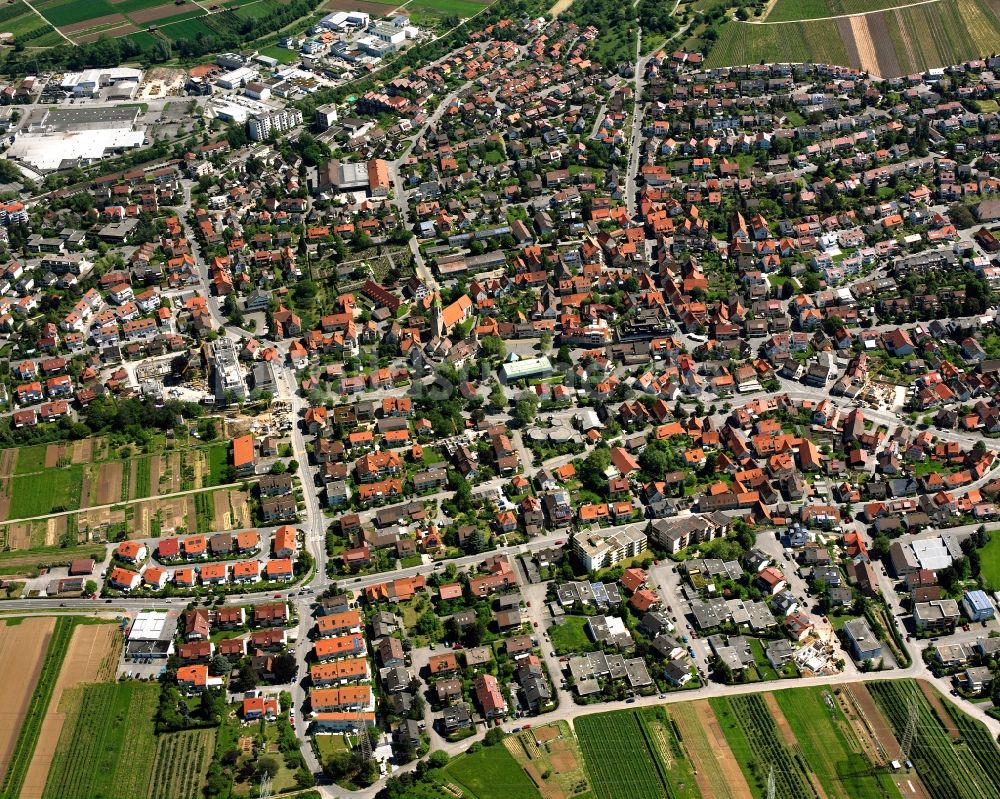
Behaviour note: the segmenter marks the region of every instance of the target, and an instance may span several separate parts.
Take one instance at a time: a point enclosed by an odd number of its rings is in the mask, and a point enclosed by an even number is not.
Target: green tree
[[[490,404],[497,409],[503,409],[507,407],[507,398],[500,383],[495,378],[492,382],[492,387],[489,396]]]
[[[535,393],[526,391],[521,394],[516,402],[513,417],[522,425],[526,425],[532,422],[536,417],[538,408],[540,401]]]
[[[578,470],[578,474],[583,487],[602,496],[607,496],[607,479],[606,472],[611,463],[611,449],[605,445],[598,445],[582,462]]]
[[[440,619],[436,614],[433,609],[429,609],[418,618],[414,628],[418,634],[432,640],[437,640],[441,638],[443,631],[443,627]]]
[[[495,358],[501,360],[506,357],[507,350],[504,341],[500,337],[492,335],[483,336],[479,341],[480,348],[486,357]]]
[[[653,441],[640,453],[638,461],[643,473],[650,479],[656,480],[662,479],[664,475],[673,469],[675,462],[671,449],[665,441]]]
[[[278,773],[280,769],[280,765],[277,759],[273,756],[269,755],[265,755],[258,760],[257,767],[259,773],[266,773],[273,779]]]
[[[502,742],[507,735],[507,734],[502,727],[493,727],[485,734],[483,741],[484,745],[491,746]]]

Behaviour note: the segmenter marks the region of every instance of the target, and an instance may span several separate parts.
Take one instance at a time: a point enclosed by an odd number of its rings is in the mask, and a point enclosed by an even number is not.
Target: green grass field
[[[476,799],[530,799],[541,796],[530,779],[503,745],[486,746],[476,753],[457,759],[444,768],[447,780],[458,784]]]
[[[166,20],[156,23],[159,27],[159,33],[174,41],[189,38],[194,38],[199,32],[209,36],[213,31],[199,18],[183,18],[182,20],[175,23],[164,25],[171,20]]]
[[[52,469],[41,473],[16,476],[10,479],[9,490],[11,498],[9,520],[43,515],[63,510],[72,510],[80,508],[80,503],[83,475],[83,467],[78,465],[59,469]]]
[[[558,655],[587,652],[594,650],[594,645],[590,640],[585,629],[587,618],[580,616],[567,616],[562,623],[552,626],[549,631],[550,639],[555,650]]]
[[[171,0],[123,0],[112,4],[115,11],[119,13],[126,14],[168,4]]]
[[[296,51],[274,45],[260,48],[260,54],[266,56],[276,59],[279,63],[286,64],[293,63],[299,60],[300,56]]]
[[[1000,530],[993,530],[991,534],[991,540],[979,551],[980,557],[982,578],[986,581],[995,589],[1000,588]]]
[[[54,28],[46,23],[35,14],[26,10],[23,14],[6,22],[1,26],[3,30],[12,33],[15,37],[28,38],[31,42],[35,42],[47,35],[37,36],[36,33],[39,28],[46,28],[51,32],[55,32]]]
[[[151,481],[151,456],[139,456],[136,460],[136,473],[134,491],[134,496],[138,498],[150,496],[152,490]]]
[[[206,485],[211,486],[218,485],[223,483],[223,473],[227,468],[229,461],[229,447],[228,443],[218,443],[211,445],[208,449],[208,455],[209,473]]]
[[[23,474],[43,471],[45,468],[45,462],[47,445],[43,444],[20,448],[18,451],[15,469],[15,474]]]
[[[105,0],[88,0],[84,2],[77,0],[47,0],[36,5],[37,10],[50,22],[57,27],[69,25],[121,12],[115,6]]]
[[[407,12],[411,9],[428,11],[443,15],[454,15],[460,17],[472,17],[485,7],[488,3],[479,3],[472,0],[413,0],[412,4],[407,7]]]
[[[859,752],[860,746],[846,719],[827,688],[797,688],[776,692],[774,696],[793,732],[803,755],[818,777],[829,799],[895,799],[901,795],[887,771],[875,772],[866,758]]]
[[[68,715],[53,757],[43,795],[44,799],[93,799],[98,796],[118,799],[148,799],[157,743],[154,733],[153,717],[158,703],[159,685],[146,683],[123,682],[80,686],[67,692],[64,702]]]
[[[257,2],[249,3],[245,3],[232,11],[233,15],[239,19],[257,19],[269,13],[282,4],[274,0],[260,0]]]
[[[215,729],[200,729],[160,735],[157,740],[155,761],[153,767],[149,799],[185,799],[201,795],[207,771],[215,745],[216,733]]]

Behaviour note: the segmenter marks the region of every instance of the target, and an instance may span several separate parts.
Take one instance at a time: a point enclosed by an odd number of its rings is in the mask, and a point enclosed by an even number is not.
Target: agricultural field
[[[462,18],[467,18],[473,16],[485,8],[488,3],[480,3],[473,0],[414,0],[405,10],[426,11],[440,15],[452,15]]]
[[[400,5],[394,4],[389,4],[372,0],[358,0],[358,3],[351,0],[327,0],[320,7],[321,11],[326,12],[342,10],[346,11],[355,10],[360,10],[370,14],[373,17],[385,17],[391,14]]]
[[[1000,750],[984,727],[940,699],[929,685],[925,691],[915,680],[867,683],[867,688],[896,736],[902,739],[910,722],[910,708],[914,708],[917,717],[910,758],[931,799],[1000,799]]]
[[[541,787],[544,799],[572,799],[588,792],[590,785],[578,743],[565,721],[532,728],[507,738],[504,743],[510,753],[528,774],[533,783]]]
[[[865,13],[909,5],[922,0],[777,0],[764,19],[768,22],[778,22],[804,20]]]
[[[460,789],[469,799],[506,799],[513,797],[556,799],[765,799],[769,772],[773,766],[777,799],[1000,799],[1000,751],[984,726],[962,713],[927,685],[913,681],[886,681],[877,683],[793,688],[585,715],[575,719],[573,732],[564,721],[547,724],[506,737],[504,746],[486,747],[472,755],[455,758],[429,786],[442,796],[455,795],[447,786]],[[917,771],[893,770],[889,762],[899,756],[900,724],[905,725],[910,703],[920,709],[912,754]],[[440,797],[422,790],[415,797]]]
[[[282,4],[282,0],[230,0],[224,3],[206,4],[191,0],[61,0],[35,0],[32,4],[38,15],[22,0],[13,0],[0,10],[0,31],[10,32],[21,42],[33,47],[47,46],[69,42],[80,44],[92,42],[103,36],[128,39],[146,49],[165,39],[175,41],[200,34],[229,33],[243,20],[263,17]],[[397,7],[385,5],[385,13]],[[209,7],[225,6],[210,12]],[[471,0],[455,0],[460,5]]]
[[[749,784],[759,792],[766,789],[768,775],[772,766],[778,797],[819,799],[820,795],[812,781],[803,761],[797,758],[782,735],[762,695],[749,694],[709,699],[709,703],[717,718],[735,758],[739,763]]]
[[[100,624],[80,624],[75,627],[45,716],[20,795],[20,799],[41,799],[43,794],[54,752],[66,719],[66,713],[61,707],[62,696],[66,691],[84,683],[109,682],[115,677],[122,638],[122,634],[118,625],[112,622]]]
[[[706,66],[711,67],[768,62],[826,62],[858,68],[882,77],[893,77],[958,63],[1000,50],[1000,4],[994,0],[949,0],[867,13],[857,16],[803,21],[778,22],[782,19],[796,20],[804,14],[813,14],[820,4],[834,4],[836,0],[779,0],[764,23],[725,22],[719,30],[719,37],[706,59]],[[849,2],[870,3],[880,0],[842,0],[841,5]]]
[[[793,735],[798,747],[806,761],[818,777],[828,799],[860,799],[884,797],[896,799],[901,795],[892,780],[888,768],[876,769],[861,751],[861,747],[829,688],[795,688],[774,693],[772,697],[778,713]],[[827,723],[816,723],[823,718]]]
[[[155,439],[142,453],[133,446],[118,447],[102,436],[78,441],[0,450],[0,543],[14,550],[62,544],[72,545],[97,530],[109,538],[141,530],[144,535],[158,535],[155,525],[164,526],[162,519],[146,519],[139,501],[195,489],[226,485],[231,476],[228,441],[220,441],[204,444],[192,438],[188,443]],[[243,516],[226,501],[218,514],[215,506],[203,508],[202,524],[207,530]],[[196,510],[192,506],[189,521],[185,510],[177,524],[194,531]],[[46,520],[18,521],[65,511],[80,511]],[[137,503],[135,507],[119,503]],[[187,506],[183,498],[178,505]]]
[[[9,508],[7,518],[16,519],[40,516],[61,511],[78,509],[80,505],[84,478],[84,471],[82,466],[71,466],[63,469],[54,469],[32,474],[17,475],[4,482],[3,493],[9,497]]]
[[[752,794],[739,766],[728,746],[721,728],[706,699],[678,704],[670,707],[669,712],[683,746],[691,762],[697,786],[702,795],[714,799],[749,799]]]
[[[706,63],[708,67],[765,62],[797,62],[810,61],[823,63],[848,64],[848,53],[840,36],[835,20],[807,23],[792,23],[784,25],[762,25],[734,22],[727,22],[720,28],[718,40],[709,53]]]
[[[215,746],[216,731],[212,728],[164,734],[158,738],[149,799],[185,799],[201,795],[205,777]]]
[[[20,796],[52,697],[58,682],[74,629],[82,620],[78,618],[64,617],[50,618],[6,620],[6,627],[27,625],[30,632],[44,641],[42,648],[44,658],[39,669],[37,658],[34,663],[18,663],[23,669],[37,670],[37,679],[30,694],[30,699],[23,714],[15,745],[9,757],[0,790],[0,798],[13,799]],[[22,650],[28,653],[33,652],[31,643],[25,642]],[[31,628],[36,625],[46,625],[45,629]],[[17,672],[3,671],[6,676]]]
[[[473,754],[457,759],[443,770],[448,781],[455,783],[478,799],[502,799],[506,797],[518,797],[518,799],[530,799],[540,796],[539,792],[525,772],[504,746],[485,747]]]
[[[55,618],[28,618],[15,625],[6,621],[0,622],[0,671],[5,677],[5,685],[0,713],[0,777],[5,779],[21,726],[27,713],[39,674],[39,668],[45,656],[47,644],[55,626]]]
[[[98,796],[113,796],[117,799],[148,799],[157,744],[154,732],[153,718],[158,703],[159,685],[132,681],[78,686],[64,693],[61,708],[65,710],[67,717],[52,759],[42,799],[91,799]]]
[[[52,26],[47,24],[28,8],[22,0],[16,0],[0,8],[0,31],[11,33],[18,39],[25,43],[32,42],[35,47],[39,40],[50,33],[58,36]]]
[[[574,724],[592,781],[594,795],[599,799],[616,799],[625,795],[633,799],[660,799],[665,796],[688,796],[695,783],[691,776],[690,763],[681,756],[676,756],[672,768],[667,767],[652,722],[662,724],[655,715],[656,708],[642,710],[630,710],[590,715],[579,718]]]

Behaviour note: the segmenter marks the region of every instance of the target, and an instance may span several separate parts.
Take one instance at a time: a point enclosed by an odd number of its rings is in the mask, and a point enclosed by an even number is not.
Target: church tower
[[[431,310],[430,323],[432,337],[443,338],[446,333],[440,294],[435,292]]]

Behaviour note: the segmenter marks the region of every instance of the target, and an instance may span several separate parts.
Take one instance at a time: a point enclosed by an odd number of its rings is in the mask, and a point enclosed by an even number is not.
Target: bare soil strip
[[[214,513],[214,529],[220,530],[233,529],[230,508],[229,497],[228,492],[222,491],[213,493],[212,497]]]
[[[879,65],[874,44],[871,39],[868,25],[864,17],[849,17],[852,35],[859,57],[860,69],[874,74],[878,74]]]
[[[931,706],[940,722],[953,741],[958,740],[961,736],[959,731],[952,718],[943,704],[941,698],[929,683],[924,680],[916,680],[919,687]]]
[[[0,629],[0,673],[3,677],[2,701],[0,705],[0,777],[6,773],[32,695],[38,679],[42,662],[55,625],[55,617],[25,618],[19,625],[9,626],[4,621]]]
[[[233,512],[233,529],[240,529],[247,528],[252,526],[252,522],[249,504],[249,497],[246,492],[236,491],[231,491],[229,494]]]
[[[31,548],[31,531],[29,523],[20,522],[9,525],[7,529],[8,541],[8,545],[11,550],[27,549]]]
[[[67,714],[59,705],[64,691],[85,683],[107,682],[113,679],[116,670],[120,631],[116,624],[96,625],[79,625],[75,628],[40,734],[19,799],[41,799],[56,746]]]
[[[63,26],[58,29],[65,34],[70,34],[83,31],[96,26],[129,21],[123,15],[117,13],[102,16]]]
[[[865,17],[868,25],[869,37],[876,47],[876,57],[878,65],[874,74],[892,76],[904,74],[899,63],[887,23],[887,16],[884,11]]]
[[[107,36],[111,38],[115,38],[139,32],[145,30],[130,23],[126,23],[101,30],[74,36],[74,41],[79,44],[89,43],[97,40],[102,36]]]
[[[753,795],[729,747],[718,721],[707,700],[698,700],[670,708],[669,713],[678,725],[686,752],[694,768],[696,782],[700,793],[706,799],[752,799]]]
[[[93,460],[95,448],[100,442],[100,439],[93,439],[87,438],[74,443],[73,447],[72,462],[75,464],[89,463]]]
[[[50,444],[46,447],[45,462],[45,468],[48,469],[56,467],[61,456],[63,447],[58,444]]]
[[[900,746],[874,700],[863,683],[855,683],[850,686],[857,706],[860,710],[877,740],[890,759],[896,758],[900,752]],[[929,795],[914,771],[894,779],[905,799],[929,799]]]
[[[186,11],[195,10],[191,7],[187,6],[179,8],[171,2],[170,4],[141,10],[129,13],[129,17],[137,24],[142,24],[152,22],[169,17],[177,15]]]
[[[839,35],[844,44],[850,66],[855,69],[861,69],[860,58],[852,29],[850,18],[837,18],[836,23]]]
[[[150,457],[150,480],[151,496],[156,496],[162,493],[160,489],[160,481],[162,470],[163,460],[160,455]]]
[[[115,503],[121,501],[121,490],[123,479],[123,465],[121,461],[102,464],[100,468],[97,491],[97,505],[103,505]]]

